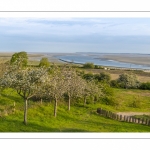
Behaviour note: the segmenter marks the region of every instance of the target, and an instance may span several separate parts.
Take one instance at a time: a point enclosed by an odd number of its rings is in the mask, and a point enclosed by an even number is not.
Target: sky
[[[53,52],[62,53],[87,52],[113,53],[145,53],[150,54],[150,18],[0,18],[0,52],[17,52],[21,51],[32,52]]]

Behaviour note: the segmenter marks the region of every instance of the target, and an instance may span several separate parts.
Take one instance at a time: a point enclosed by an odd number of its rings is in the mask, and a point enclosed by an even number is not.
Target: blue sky
[[[23,50],[27,52],[95,52],[118,53],[150,53],[150,18],[0,18],[0,51],[3,52],[7,51],[14,52],[21,51]]]

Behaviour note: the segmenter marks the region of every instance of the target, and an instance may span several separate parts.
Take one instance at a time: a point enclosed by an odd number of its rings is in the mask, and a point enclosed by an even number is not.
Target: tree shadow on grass
[[[40,125],[34,122],[29,122],[27,123],[29,124],[25,125],[22,120],[12,119],[11,119],[4,118],[0,120],[1,123],[0,128],[0,132],[57,132],[61,131],[57,128],[48,127]]]
[[[24,100],[22,98],[18,96],[14,96],[10,94],[11,95],[8,95],[1,93],[1,96],[5,98],[5,97],[13,101],[14,99],[15,102],[19,102],[19,103]]]

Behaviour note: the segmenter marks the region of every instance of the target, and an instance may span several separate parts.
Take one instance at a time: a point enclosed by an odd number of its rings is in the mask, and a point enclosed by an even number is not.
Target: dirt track
[[[147,112],[119,112],[116,114],[124,116],[128,116],[141,115],[150,115],[150,111],[149,113]]]

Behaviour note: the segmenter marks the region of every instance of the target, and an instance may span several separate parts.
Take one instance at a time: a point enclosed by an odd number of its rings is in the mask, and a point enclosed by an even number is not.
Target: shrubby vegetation
[[[83,66],[83,68],[94,69],[95,65],[94,67],[94,64],[89,62],[90,63],[85,63]]]
[[[150,82],[145,82],[147,83],[141,83],[139,88],[145,90],[150,90]]]
[[[135,74],[131,74],[123,73],[124,74],[120,74],[118,79],[116,80],[112,80],[110,83],[111,86],[114,87],[120,88],[131,89],[131,88],[134,89],[139,88],[140,84],[140,82],[138,80],[136,75]]]
[[[12,65],[17,65],[19,68],[26,67],[28,62],[28,57],[26,52],[22,51],[23,52],[14,53],[11,58],[10,63]]]
[[[88,62],[89,63],[85,63],[83,66],[83,68],[90,69],[103,69],[103,67],[98,65],[94,65],[94,63]]]
[[[99,73],[101,74],[96,74],[95,77],[95,79],[99,81],[100,82],[102,82],[109,83],[111,79],[110,74],[103,72]]]
[[[49,63],[48,58],[44,57],[40,60],[39,67],[49,67],[50,65],[50,61]]]
[[[82,75],[84,79],[88,80],[86,81],[94,80],[98,82],[109,83],[111,79],[110,74],[108,73],[102,72],[99,74],[94,74],[90,73],[84,74]]]
[[[139,80],[138,82],[137,77],[135,74],[131,74],[123,73],[125,74],[121,74],[119,77],[118,82],[120,86],[120,87],[128,89],[126,88],[138,88],[139,86]]]

